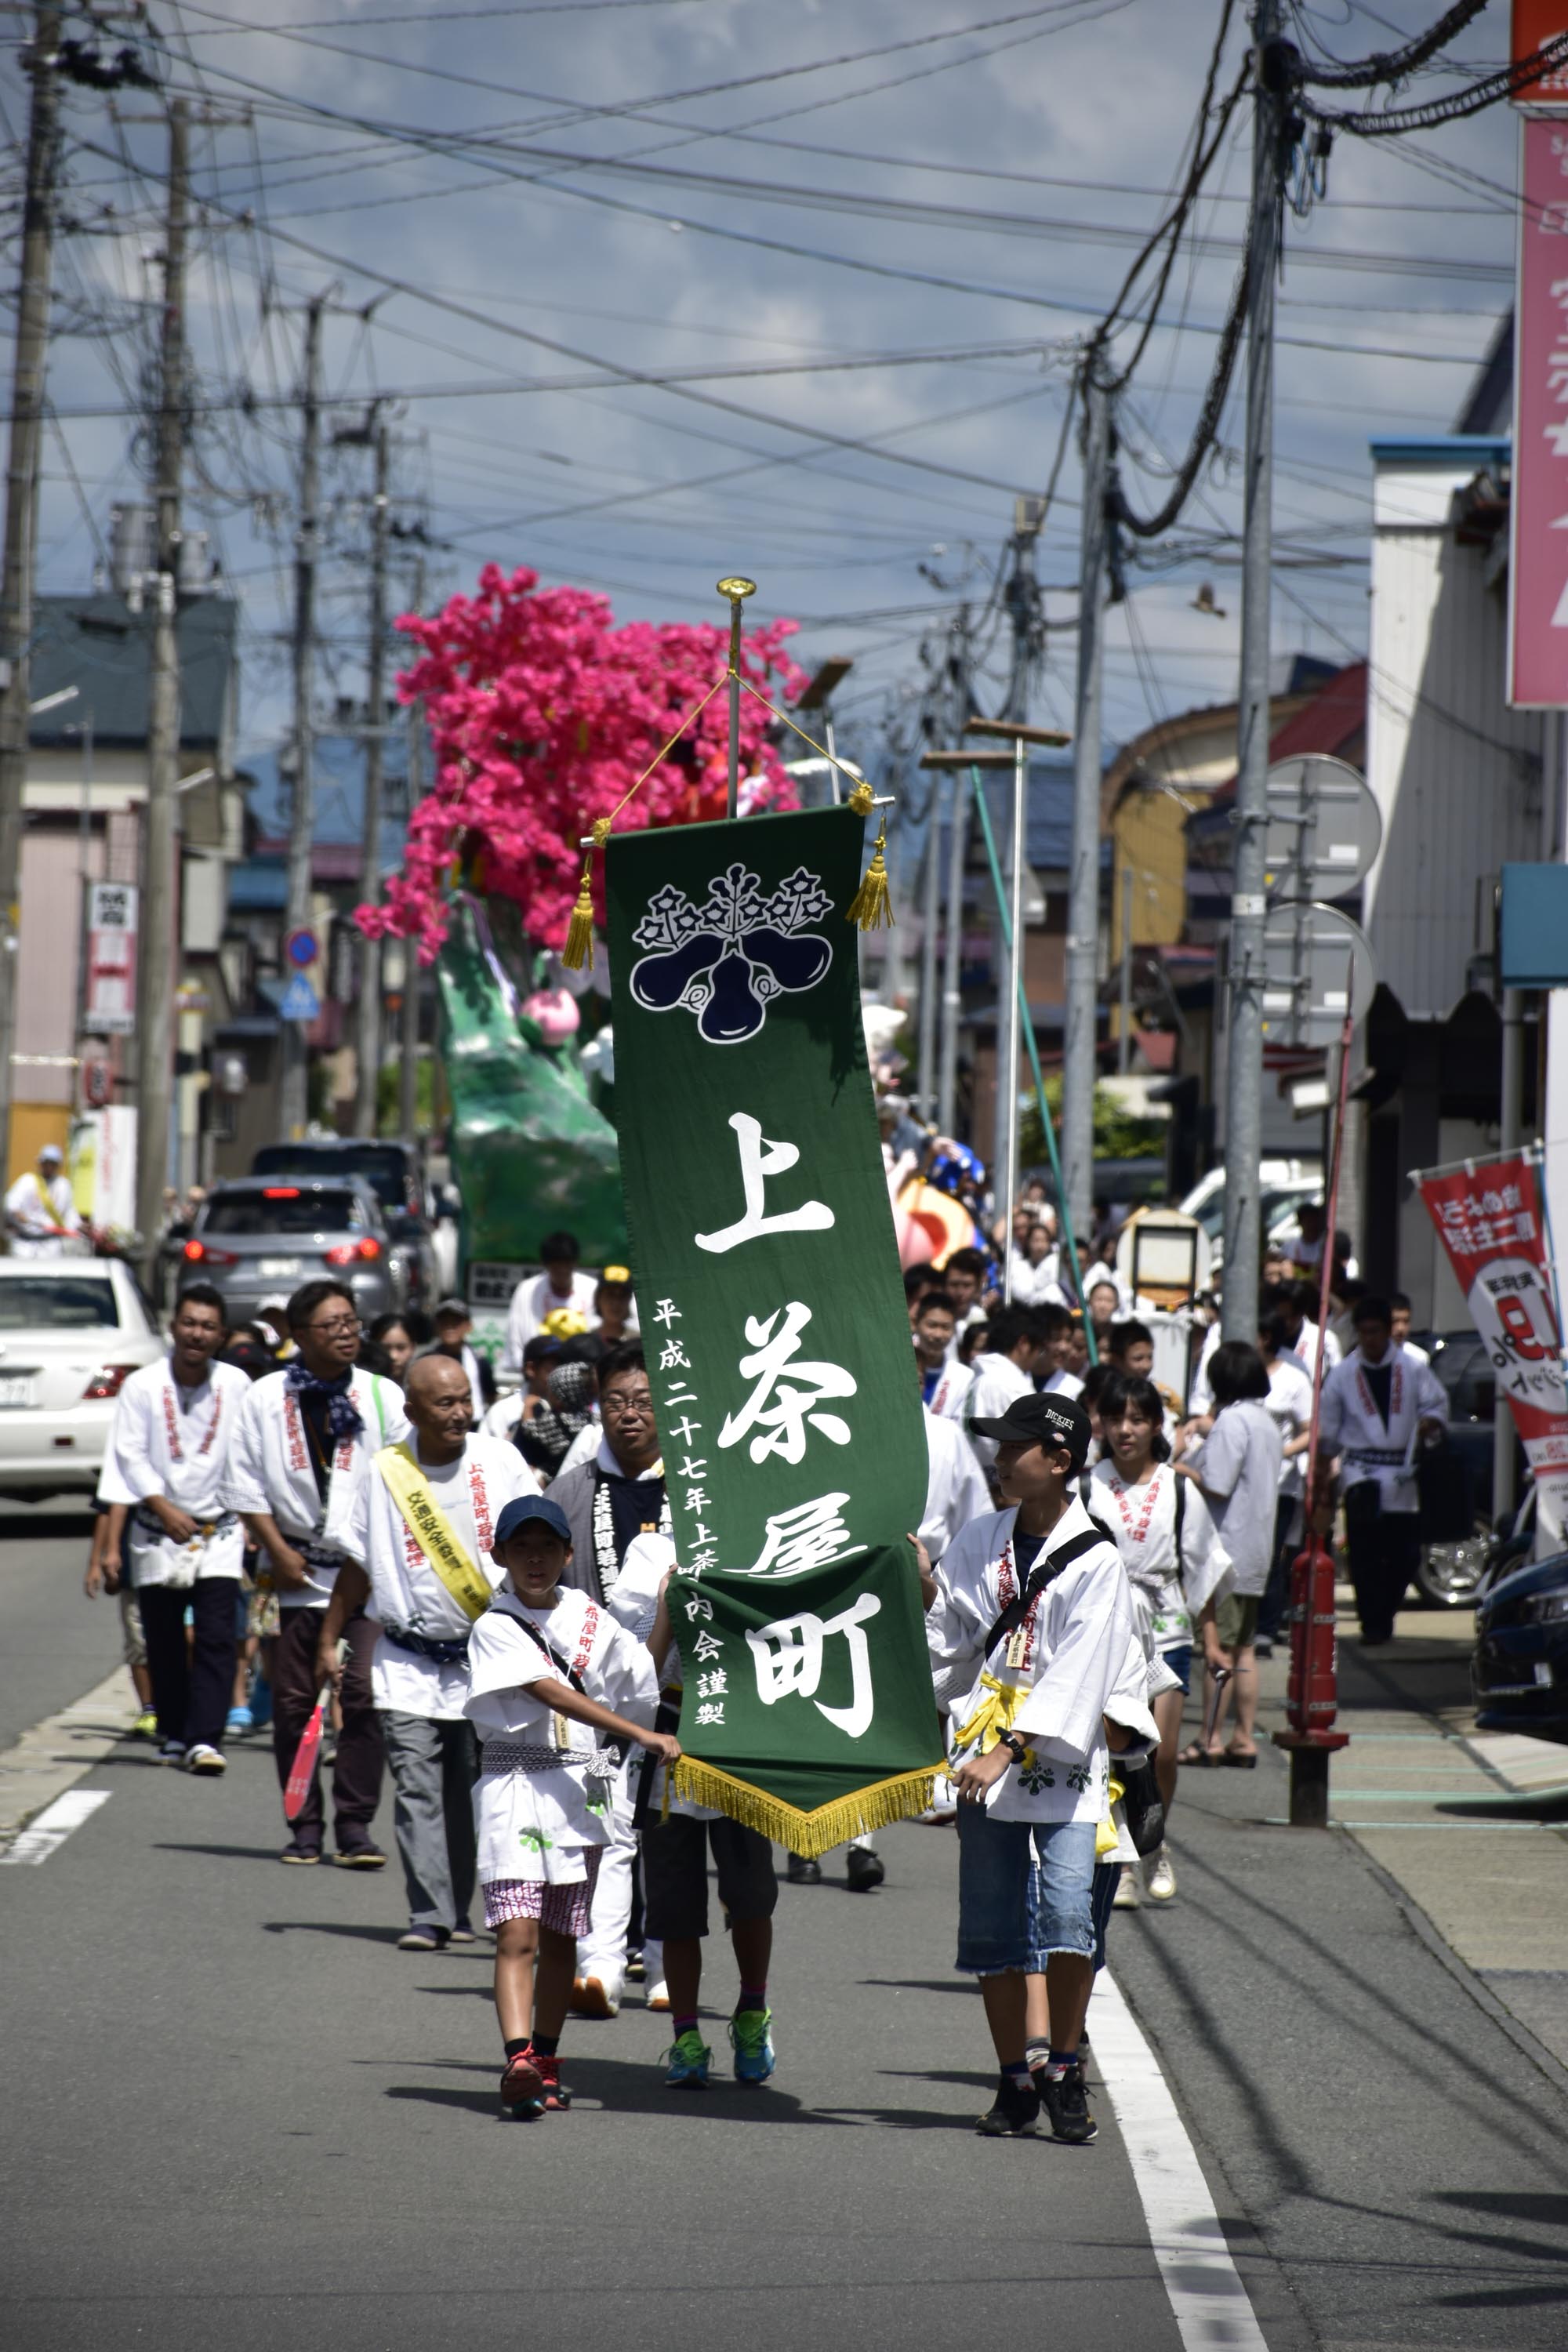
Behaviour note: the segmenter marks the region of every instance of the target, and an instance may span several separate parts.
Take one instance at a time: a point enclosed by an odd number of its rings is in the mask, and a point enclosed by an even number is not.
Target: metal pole
[[[739,751],[741,693],[740,661],[742,600],[755,593],[756,583],[736,576],[720,581],[717,592],[730,602],[731,618],[728,666],[729,736],[728,755],[727,817],[733,821],[738,815]]]
[[[938,962],[940,822],[941,774],[932,772],[928,803],[924,853],[918,1070],[920,1104],[922,1117],[932,1120],[936,1111],[936,1060]]]
[[[1005,1302],[1011,1305],[1013,1280],[1013,1222],[1016,1201],[1018,1169],[1020,1006],[1026,996],[1025,931],[1023,918],[1023,875],[1026,860],[1026,752],[1023,738],[1015,740],[1015,757],[1009,919],[1010,980],[1005,1055],[1005,1123],[1004,1267]]]
[[[0,1185],[8,1182],[17,974],[21,854],[29,715],[37,483],[45,394],[52,257],[58,95],[57,60],[62,10],[58,5],[37,7],[29,68],[32,79],[12,394],[3,564],[0,575]]]
[[[1118,1064],[1119,1074],[1126,1075],[1130,1068],[1131,1049],[1131,989],[1132,919],[1134,875],[1131,866],[1123,866],[1121,919],[1121,934],[1120,966]]]
[[[1241,634],[1233,896],[1229,947],[1226,1103],[1223,1330],[1226,1339],[1255,1337],[1261,1231],[1258,1174],[1261,1142],[1263,959],[1269,695],[1273,426],[1273,349],[1280,184],[1279,106],[1267,85],[1264,53],[1279,36],[1278,0],[1258,0],[1253,16],[1258,66],[1255,96],[1248,305]]]
[[[309,927],[312,908],[312,856],[314,825],[313,706],[316,572],[319,542],[319,478],[321,323],[327,295],[321,294],[307,303],[302,392],[303,424],[296,545],[293,636],[294,705],[293,739],[295,765],[287,866],[287,929],[290,932]],[[305,1024],[287,1020],[282,1024],[279,1125],[285,1140],[302,1137],[308,1121],[308,1070]]]
[[[1523,1030],[1523,1001],[1521,990],[1506,987],[1502,992],[1500,1148],[1503,1155],[1518,1150],[1522,1140]],[[1511,1410],[1506,1409],[1499,1397],[1494,1411],[1493,1486],[1492,1513],[1495,1526],[1504,1514],[1511,1514],[1517,1507],[1517,1459],[1515,1425]]]
[[[87,999],[89,919],[91,885],[90,860],[91,797],[93,778],[94,723],[90,712],[80,723],[82,751],[82,773],[79,824],[79,926],[77,1007],[75,1034],[79,1053],[83,1036]]]
[[[380,896],[384,711],[384,662],[386,630],[386,566],[389,518],[389,430],[379,417],[374,432],[374,486],[372,523],[366,746],[360,884],[362,903],[374,903]],[[366,937],[361,940],[356,1030],[356,1070],[355,1133],[371,1138],[377,1133],[382,1024],[382,987],[379,941]]]
[[[952,777],[947,887],[945,950],[943,959],[941,1042],[936,1116],[939,1132],[950,1138],[953,1135],[956,1111],[958,1032],[962,1010],[962,967],[964,881],[970,815],[967,776],[958,771]]]
[[[177,626],[185,386],[184,254],[188,211],[188,105],[175,99],[169,115],[169,183],[155,473],[156,522],[155,587],[148,705],[147,788],[139,937],[136,1053],[137,1146],[136,1213],[147,1287],[155,1290],[164,1185],[168,1182],[174,1084],[174,998],[179,877],[178,784],[181,687]]]
[[[399,1131],[405,1141],[412,1146],[417,1135],[417,1080],[421,972],[416,939],[405,940],[405,976],[400,1026],[399,1100]],[[408,809],[411,816],[422,794],[422,774],[425,719],[422,704],[416,702],[409,708],[406,757]],[[415,611],[422,609],[424,582],[420,579],[415,600]]]
[[[1088,1234],[1092,1223],[1094,1090],[1097,1074],[1103,625],[1103,583],[1107,547],[1106,501],[1110,445],[1110,399],[1090,362],[1082,384],[1086,413],[1080,553],[1079,611],[1074,751],[1074,785],[1065,969],[1065,1007],[1061,1138],[1066,1199],[1076,1232]]]

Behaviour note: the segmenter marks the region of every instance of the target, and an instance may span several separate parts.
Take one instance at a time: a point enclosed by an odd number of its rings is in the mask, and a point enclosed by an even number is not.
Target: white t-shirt
[[[584,1315],[587,1330],[597,1328],[598,1318],[593,1307],[598,1277],[595,1273],[580,1269],[572,1274],[570,1297],[562,1297],[553,1290],[548,1273],[524,1277],[513,1293],[509,1310],[507,1335],[501,1360],[505,1369],[521,1370],[525,1344],[543,1330],[547,1316],[554,1310],[570,1307]]]
[[[1310,1426],[1312,1381],[1298,1356],[1281,1350],[1268,1368],[1270,1391],[1266,1407],[1279,1432],[1282,1446],[1307,1432]],[[1281,1461],[1279,1491],[1281,1496],[1300,1497],[1304,1490],[1304,1453]]]
[[[1220,1537],[1232,1563],[1234,1591],[1239,1597],[1261,1596],[1266,1587],[1272,1557],[1282,1442],[1268,1409],[1260,1401],[1246,1399],[1223,1407],[1193,1461]]]
[[[1010,1404],[1020,1397],[1035,1393],[1032,1377],[1008,1357],[992,1353],[983,1353],[974,1360],[974,1378],[964,1403],[963,1422],[983,1467],[989,1469],[996,1458],[998,1441],[974,1433],[972,1423],[978,1419],[1003,1417]]]

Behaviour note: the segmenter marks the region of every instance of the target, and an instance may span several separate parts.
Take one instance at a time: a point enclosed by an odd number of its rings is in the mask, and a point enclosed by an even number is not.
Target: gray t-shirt
[[[1213,1517],[1233,1564],[1235,1591],[1240,1596],[1261,1595],[1265,1589],[1271,1559],[1282,1448],[1281,1437],[1265,1404],[1251,1399],[1226,1405],[1218,1414],[1194,1464]]]

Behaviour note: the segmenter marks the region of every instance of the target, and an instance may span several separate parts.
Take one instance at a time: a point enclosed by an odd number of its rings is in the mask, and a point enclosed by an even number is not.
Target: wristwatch
[[[998,1735],[998,1743],[1007,1748],[1016,1763],[1022,1763],[1027,1752],[1026,1743],[1015,1733],[1009,1730],[1003,1730]]]

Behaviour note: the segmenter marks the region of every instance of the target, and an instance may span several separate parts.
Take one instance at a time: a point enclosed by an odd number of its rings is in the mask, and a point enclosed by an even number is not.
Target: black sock
[[[504,2040],[504,2054],[509,2062],[514,2057],[530,2047],[530,2037],[525,2036]]]
[[[531,2048],[536,2056],[547,2058],[556,2056],[559,2046],[559,2036],[547,2036],[535,2032],[532,2038]]]

